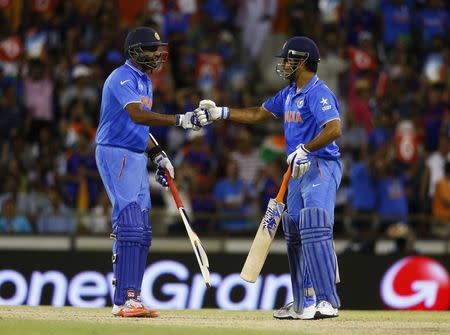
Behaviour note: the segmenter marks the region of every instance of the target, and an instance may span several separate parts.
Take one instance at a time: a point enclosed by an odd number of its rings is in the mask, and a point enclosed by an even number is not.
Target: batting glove
[[[304,144],[299,144],[294,152],[289,155],[287,159],[287,163],[291,166],[291,171],[292,171],[291,175],[293,179],[299,178],[304,175],[309,168],[311,164],[310,158],[308,157],[310,153],[304,146]]]
[[[182,127],[183,129],[187,129],[198,130],[200,129],[202,125],[200,123],[195,112],[188,112],[185,114],[177,114],[176,117],[176,125]]]
[[[203,126],[210,124],[214,121],[221,119],[228,119],[230,115],[229,107],[217,107],[214,101],[210,100],[201,100],[199,104],[199,110],[197,109],[195,113],[200,124]]]
[[[174,178],[174,168],[172,164],[164,152],[162,152],[156,156],[153,163],[157,164],[157,169],[155,177],[155,180],[165,188],[167,188],[168,184],[167,180],[165,176],[165,172],[166,170],[168,171],[171,178]]]
[[[168,188],[168,182],[165,175],[165,171],[163,168],[157,167],[156,173],[155,175],[155,179],[160,185],[166,189]]]

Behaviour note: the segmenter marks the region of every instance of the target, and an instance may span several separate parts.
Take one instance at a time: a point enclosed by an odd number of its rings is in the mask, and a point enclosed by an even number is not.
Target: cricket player
[[[174,178],[174,168],[160,147],[149,143],[149,126],[176,125],[188,129],[196,129],[194,111],[181,115],[164,115],[152,112],[152,83],[147,73],[159,70],[167,58],[167,52],[159,50],[168,43],[163,43],[155,30],[145,27],[140,27],[133,30],[127,35],[124,48],[127,59],[123,65],[113,71],[106,80],[103,87],[99,125],[96,137],[96,162],[104,185],[113,207],[112,220],[113,255],[112,259],[115,285],[113,315],[125,317],[157,317],[159,312],[150,310],[140,300],[140,291],[148,253],[152,238],[152,232],[149,220],[149,211],[151,206],[147,165],[148,157],[157,164],[156,180],[167,188],[167,181],[163,175],[166,168]]]
[[[237,122],[251,124],[275,117],[284,119],[284,132],[287,149],[287,163],[291,165],[292,173],[288,188],[287,210],[281,219],[287,246],[294,300],[274,313],[274,317],[280,319],[307,319],[333,317],[337,316],[340,303],[335,284],[338,280],[338,266],[333,244],[333,231],[335,198],[341,179],[342,171],[339,159],[339,150],[334,141],[341,135],[341,125],[338,102],[334,94],[316,75],[320,56],[317,46],[311,39],[302,36],[291,38],[285,43],[279,56],[282,60],[276,67],[276,72],[285,79],[290,80],[290,84],[258,107],[238,109],[225,107],[217,107],[212,100],[202,100],[196,112],[197,118],[202,126],[219,119],[228,119]]]

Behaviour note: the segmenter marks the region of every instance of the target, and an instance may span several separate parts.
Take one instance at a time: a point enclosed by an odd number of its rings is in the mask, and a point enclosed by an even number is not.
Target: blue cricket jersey
[[[106,80],[103,87],[102,96],[99,126],[97,130],[96,143],[102,145],[116,146],[139,152],[144,152],[147,146],[149,130],[149,126],[139,125],[133,122],[124,108],[128,104],[134,102],[142,103],[145,110],[151,111],[153,94],[151,80],[146,74],[134,66],[128,59],[123,65],[113,71]]]
[[[305,144],[309,142],[319,134],[325,124],[331,120],[340,119],[338,110],[339,106],[337,99],[330,89],[315,75],[302,89],[297,92],[297,85],[293,83],[280,91],[274,96],[265,101],[262,106],[276,116],[284,118],[284,132],[286,143],[287,155],[295,151],[297,146],[302,143]],[[311,153],[311,155],[321,157],[327,159],[338,159],[340,155],[338,147],[334,141],[325,147]]]

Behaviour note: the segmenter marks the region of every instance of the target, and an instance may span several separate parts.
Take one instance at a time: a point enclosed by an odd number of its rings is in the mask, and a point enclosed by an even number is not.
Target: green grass
[[[379,334],[450,334],[450,312],[415,312],[381,311],[340,311],[340,316],[336,319],[304,321],[296,320],[284,321],[272,319],[271,312],[263,311],[238,311],[204,310],[161,311],[161,317],[153,319],[147,319],[115,318],[111,316],[109,308],[99,309],[85,309],[66,307],[62,308],[21,306],[17,307],[0,306],[0,335],[39,334],[51,335],[55,334],[70,335],[89,334],[96,335],[149,334],[153,335],[166,334],[200,335],[207,334],[221,335],[248,334],[268,335],[289,334],[362,334],[366,335]]]

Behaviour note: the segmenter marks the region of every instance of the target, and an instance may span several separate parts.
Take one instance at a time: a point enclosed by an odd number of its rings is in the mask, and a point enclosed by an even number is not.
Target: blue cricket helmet
[[[287,40],[283,46],[281,54],[275,56],[284,60],[276,65],[276,71],[278,75],[284,79],[288,79],[293,80],[297,69],[306,62],[316,63],[320,62],[320,54],[317,46],[313,40],[304,36],[296,36]]]
[[[275,57],[282,58],[306,58],[310,62],[314,62],[316,63],[320,62],[320,57],[319,50],[315,42],[311,39],[307,37],[303,36],[297,36],[291,38],[285,42],[281,53]]]
[[[161,41],[159,34],[153,29],[149,27],[137,27],[129,32],[126,38],[124,45],[124,50],[126,55],[128,56],[130,50],[135,48],[156,47],[168,45],[167,43]]]

